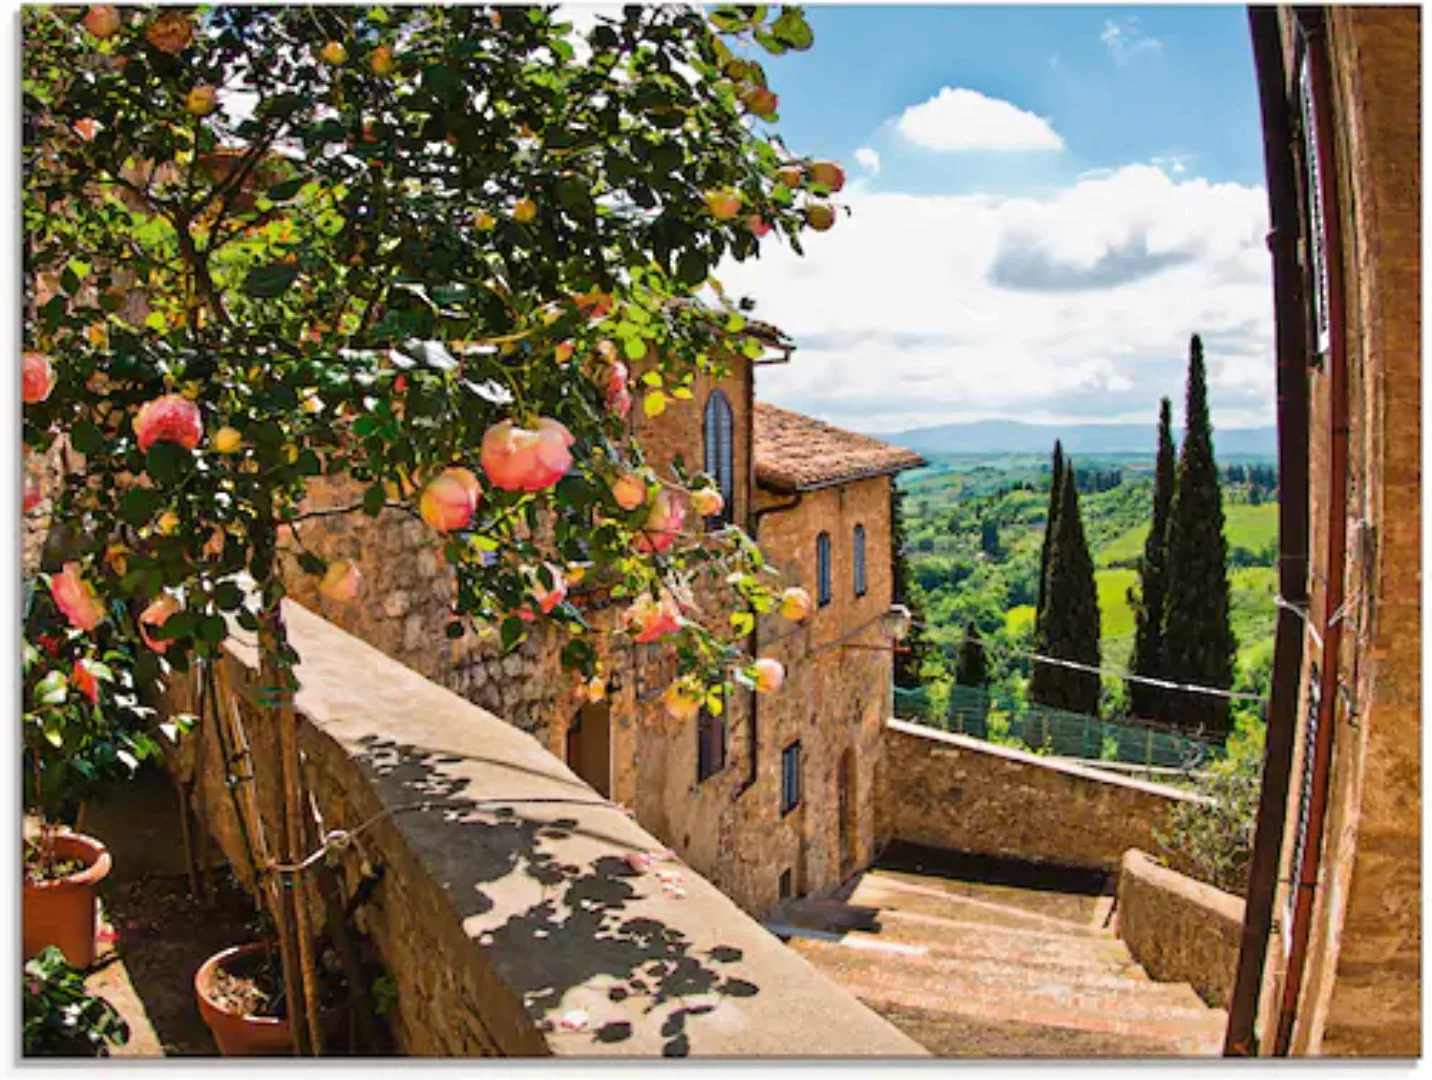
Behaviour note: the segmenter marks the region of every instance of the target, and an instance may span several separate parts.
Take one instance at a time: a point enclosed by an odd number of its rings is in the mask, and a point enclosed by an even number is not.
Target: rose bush
[[[670,637],[678,654],[679,702],[713,700],[733,677],[770,686],[740,647],[756,618],[779,602],[759,551],[737,527],[709,534],[687,520],[689,492],[709,511],[715,488],[675,466],[659,476],[632,437],[631,396],[640,393],[648,416],[690,396],[693,379],[762,353],[741,305],[706,287],[718,259],[755,257],[767,232],[799,249],[802,229],[834,223],[826,198],[844,176],[793,157],[763,123],[777,105],[755,54],[809,48],[812,36],[798,8],[631,8],[580,36],[551,9],[460,7],[105,7],[24,11],[25,445],[39,453],[59,442],[77,456],[45,496],[64,535],[42,615],[27,630],[27,747],[72,748],[57,717],[77,709],[98,724],[116,663],[128,695],[219,653],[233,620],[253,632],[291,689],[296,658],[282,634],[280,543],[297,544],[300,564],[337,601],[361,596],[356,569],[302,545],[305,488],[311,477],[349,475],[364,485],[359,514],[394,508],[427,523],[457,578],[449,636],[494,623],[511,650],[539,625],[554,627],[575,680],[596,681],[594,630],[568,596],[568,584],[587,572],[653,617],[622,623],[621,633]],[[730,610],[685,613],[669,599],[702,573],[730,586]],[[32,646],[41,624],[63,635],[56,654]]]

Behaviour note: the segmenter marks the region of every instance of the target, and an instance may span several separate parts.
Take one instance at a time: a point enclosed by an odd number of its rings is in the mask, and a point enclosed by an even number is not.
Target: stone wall
[[[349,893],[357,887],[361,857],[383,870],[381,881],[356,916],[397,986],[396,1011],[389,1017],[401,1052],[414,1055],[699,1056],[920,1056],[924,1051],[788,950],[693,870],[677,861],[658,862],[648,873],[632,869],[626,856],[661,848],[657,839],[596,793],[532,737],[409,670],[301,607],[286,603],[285,618],[300,657],[299,736],[306,778],[322,817],[322,830],[366,828],[340,862]],[[252,880],[220,757],[213,719],[186,738],[179,768],[201,756],[198,810],[242,877]],[[247,703],[241,711],[256,774],[271,781],[276,771],[266,714]],[[256,658],[244,644],[233,642],[228,667],[237,696],[251,703],[257,693]],[[587,1023],[572,1031],[553,1025],[572,1010],[584,1010]],[[655,870],[676,870],[680,890],[665,888]],[[258,794],[272,808],[277,794],[271,782]],[[265,833],[278,835],[271,815]]]
[[[1421,1047],[1421,881],[1420,877],[1421,613],[1421,480],[1420,11],[1413,7],[1326,8],[1337,201],[1342,235],[1343,304],[1349,391],[1348,551],[1340,566],[1330,566],[1327,525],[1332,516],[1330,385],[1326,364],[1310,373],[1311,610],[1321,631],[1326,621],[1324,582],[1341,575],[1345,598],[1337,700],[1328,704],[1320,723],[1333,726],[1333,750],[1324,841],[1305,978],[1293,1033],[1292,1054],[1417,1056]],[[1286,945],[1277,932],[1270,940],[1260,1005],[1260,1042],[1267,1053],[1275,1029]],[[1301,748],[1295,757],[1280,878],[1287,882],[1300,801]],[[1306,712],[1310,662],[1321,654],[1309,636],[1301,697]],[[1275,915],[1285,911],[1286,888],[1280,888]]]
[[[702,414],[709,392],[719,387],[732,405],[734,426],[735,520],[753,531],[786,582],[805,585],[815,595],[815,535],[823,529],[832,534],[834,600],[799,628],[774,616],[761,619],[756,647],[786,664],[789,681],[782,693],[757,700],[747,689],[733,688],[727,699],[725,767],[709,778],[697,780],[698,721],[674,725],[656,698],[675,670],[669,648],[612,646],[607,634],[594,634],[603,668],[612,678],[609,700],[584,721],[603,725],[610,752],[610,772],[588,778],[637,813],[640,822],[749,912],[764,913],[778,903],[781,875],[789,870],[794,893],[830,890],[873,857],[875,771],[890,697],[892,656],[879,620],[890,606],[889,478],[879,477],[807,494],[796,508],[752,517],[754,508],[781,506],[793,500],[753,489],[750,433],[751,367],[742,363],[719,385],[700,376],[689,402],[673,401],[660,418],[642,418],[634,428],[649,462],[683,461],[699,471],[704,457]],[[541,623],[521,648],[505,658],[492,629],[449,642],[444,633],[454,592],[451,574],[427,528],[406,515],[387,509],[375,520],[360,514],[315,517],[299,526],[303,544],[323,557],[354,559],[363,574],[363,592],[355,603],[337,604],[318,595],[315,579],[289,566],[295,599],[420,673],[508,720],[565,760],[570,730],[583,708],[575,678],[560,668],[556,639]],[[802,746],[803,797],[795,812],[781,814],[781,752],[797,740]],[[309,489],[313,507],[349,506],[361,501],[361,489],[349,480],[322,480]],[[852,547],[855,524],[866,530],[867,589],[864,597],[854,597]],[[586,612],[597,631],[613,629],[621,608],[592,605]],[[842,831],[840,779],[845,758],[845,823]],[[716,624],[724,622],[723,609],[714,603],[708,612]],[[753,709],[758,742],[752,783]]]
[[[1152,848],[1155,830],[1178,803],[1201,801],[1201,797],[1169,787],[1114,776],[1098,770],[892,719],[886,724],[884,778],[879,784],[876,828],[881,844],[896,839],[947,850],[1117,872],[1128,848]]]
[[[1236,973],[1245,906],[1242,899],[1162,866],[1140,850],[1129,850],[1123,857],[1117,891],[1117,931],[1141,966],[1157,982],[1189,982],[1204,1001],[1214,1008],[1227,1008]]]

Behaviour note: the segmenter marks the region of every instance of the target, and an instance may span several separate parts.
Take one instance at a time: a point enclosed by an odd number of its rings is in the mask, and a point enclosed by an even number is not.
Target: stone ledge
[[[1160,784],[1116,776],[1092,768],[892,719],[886,722],[885,781],[880,794],[878,833],[882,842],[895,839],[946,850],[1117,873],[1124,852],[1132,847],[1152,847],[1155,832],[1176,805],[1207,801],[1201,796]]]
[[[598,795],[528,735],[419,675],[297,605],[285,602],[284,614],[300,663],[297,702],[305,767],[328,828],[351,828],[375,814],[391,810],[360,837],[370,858],[388,867],[363,920],[398,987],[395,1033],[404,1052],[440,1055],[895,1057],[925,1056],[925,1050],[825,978],[687,867],[668,861],[636,874],[625,857],[663,846],[618,808]],[[235,641],[230,650],[236,690],[245,698],[254,691],[254,649]],[[678,871],[685,897],[672,896],[655,873],[659,868]],[[575,1009],[586,1013],[585,1027],[567,1031],[558,1022]],[[211,819],[228,804],[209,798],[210,824],[223,843],[225,830]],[[269,744],[249,731],[256,749]]]
[[[1132,848],[1123,856],[1117,896],[1119,934],[1148,975],[1157,981],[1188,982],[1206,1003],[1217,1008],[1227,1008],[1236,974],[1245,909],[1243,899],[1158,864],[1143,852]]]

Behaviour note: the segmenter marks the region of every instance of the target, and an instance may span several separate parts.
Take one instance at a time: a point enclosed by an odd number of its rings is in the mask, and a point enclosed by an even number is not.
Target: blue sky
[[[871,146],[883,156],[880,188],[904,191],[1035,190],[1073,180],[1081,171],[1178,156],[1208,179],[1263,183],[1257,98],[1244,7],[850,6],[807,7],[817,44],[812,50],[767,61],[768,73],[781,93],[781,132],[803,152],[849,160],[857,146]],[[1048,119],[1064,140],[1067,152],[1041,155],[977,154],[938,157],[912,150],[883,125],[906,108],[952,85],[967,87]],[[1114,46],[1104,40],[1112,23]]]
[[[838,200],[850,210],[829,233],[809,237],[803,259],[768,236],[759,261],[720,268],[727,290],[755,298],[758,313],[782,326],[799,345],[791,366],[762,370],[760,396],[846,426],[877,432],[962,420],[1013,418],[1043,422],[1154,421],[1160,395],[1172,396],[1177,416],[1190,333],[1204,335],[1215,426],[1244,427],[1273,422],[1272,312],[1258,106],[1244,7],[1095,7],[827,6],[806,8],[816,39],[812,51],[762,60],[781,104],[777,130],[796,154],[840,159],[851,178]]]

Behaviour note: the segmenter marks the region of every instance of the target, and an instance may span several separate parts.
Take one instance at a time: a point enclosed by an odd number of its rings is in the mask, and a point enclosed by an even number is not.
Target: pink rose
[[[502,490],[535,492],[551,487],[566,474],[572,462],[569,450],[575,439],[562,424],[549,418],[540,418],[533,429],[518,428],[510,421],[504,421],[488,429],[483,438],[480,453],[481,466],[493,485]]]
[[[616,502],[622,509],[630,511],[645,503],[647,496],[647,483],[641,475],[633,471],[624,471],[611,483],[611,489]]]
[[[132,422],[140,449],[145,452],[157,442],[172,442],[192,451],[202,439],[203,431],[199,410],[195,403],[177,394],[168,394],[143,405]]]
[[[475,511],[476,502],[473,490],[460,477],[452,475],[451,471],[442,473],[425,486],[420,502],[420,512],[424,521],[435,529],[445,532],[463,528],[469,523]],[[460,470],[470,476],[467,470]]]
[[[761,658],[754,663],[755,677],[755,688],[758,693],[771,693],[779,691],[783,685],[785,674],[783,665],[777,660],[770,658]]]
[[[628,608],[627,620],[634,633],[634,641],[644,644],[654,642],[667,635],[678,632],[683,624],[679,603],[668,593],[664,592],[659,600],[645,593]]]
[[[26,351],[23,355],[22,382],[22,398],[25,404],[33,404],[45,401],[53,390],[55,379],[52,363],[47,355],[36,351]]]
[[[80,563],[72,561],[64,564],[62,572],[52,576],[50,584],[51,593],[57,605],[73,627],[85,631],[92,631],[105,617],[104,608],[91,584],[83,578]]]
[[[686,504],[680,494],[664,487],[656,495],[641,531],[633,543],[636,549],[645,553],[660,553],[671,547],[680,531],[685,519]]]
[[[348,602],[355,598],[358,593],[361,581],[361,574],[356,564],[347,560],[339,560],[329,564],[319,587],[320,593],[327,598],[340,602]]]
[[[139,617],[138,622],[141,636],[148,647],[160,654],[165,653],[170,641],[152,638],[147,631],[148,627],[158,628],[164,625],[171,616],[181,610],[179,602],[170,594],[164,593],[149,605]]]

